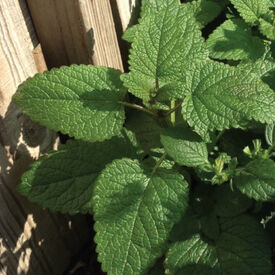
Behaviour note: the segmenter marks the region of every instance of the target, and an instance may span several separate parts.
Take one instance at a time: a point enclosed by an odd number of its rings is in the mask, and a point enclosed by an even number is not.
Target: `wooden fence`
[[[122,54],[125,55],[125,44],[120,40],[120,36],[130,22],[132,13],[138,0],[0,0],[0,7],[0,274],[4,275],[23,274],[47,275],[62,274],[69,264],[72,258],[90,239],[86,218],[82,216],[70,217],[51,213],[34,204],[29,203],[26,199],[16,193],[15,188],[20,181],[21,174],[26,170],[30,162],[50,150],[56,148],[58,141],[55,133],[30,121],[20,110],[11,103],[11,99],[16,91],[19,84],[36,73],[62,65],[79,64],[87,64],[102,65],[123,70],[123,63]]]

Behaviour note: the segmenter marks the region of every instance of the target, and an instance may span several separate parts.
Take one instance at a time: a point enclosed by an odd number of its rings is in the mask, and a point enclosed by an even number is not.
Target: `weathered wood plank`
[[[116,0],[116,3],[120,18],[122,29],[122,31],[125,31],[129,25],[130,24],[131,24],[133,20],[136,20],[136,16],[135,11],[136,13],[140,5],[141,0]]]
[[[82,219],[76,221],[64,216],[52,214],[29,202],[15,191],[15,187],[19,183],[22,172],[26,170],[32,157],[38,157],[42,152],[52,148],[55,140],[56,134],[32,122],[22,114],[20,110],[11,104],[11,99],[19,84],[27,78],[46,69],[42,53],[39,47],[26,5],[25,0],[6,0],[0,2],[0,274],[6,275],[27,274],[33,275],[42,274],[61,274],[68,265],[72,255],[77,252],[87,238],[86,221]],[[75,227],[76,222],[82,228],[80,233]]]
[[[28,157],[22,157],[15,163],[10,171],[8,177],[2,174],[0,178],[0,270],[0,274],[15,275],[19,274],[42,275],[54,274],[58,275],[63,273],[70,263],[72,255],[78,251],[87,238],[87,226],[84,218],[76,217],[71,218],[61,215],[52,214],[48,211],[28,202],[25,198],[16,193],[15,188],[20,181],[20,176],[26,169],[31,161]]]
[[[32,51],[38,43],[34,35],[34,32],[30,24],[30,17],[27,16],[27,8],[23,1],[9,0],[4,1],[0,1],[0,77],[0,91],[1,105],[0,115],[4,116],[10,103],[10,99],[15,92],[18,85],[29,76],[31,76],[37,72],[36,66],[33,57]]]
[[[111,9],[110,4],[108,0],[93,1],[89,0],[27,0],[37,33],[49,68],[54,67],[58,67],[62,65],[68,65],[73,63],[80,64],[90,64],[106,66],[116,68],[121,70],[123,69],[120,55],[120,51],[117,39],[116,32]]]
[[[93,53],[92,57],[94,65],[99,65],[103,66],[112,67],[123,71],[123,67],[121,57],[114,20],[111,7],[109,0],[92,1],[90,0],[79,0],[80,8],[83,18],[84,24],[90,45],[93,50]]]
[[[55,138],[55,134],[33,123],[29,123],[29,119],[22,115],[21,111],[11,103],[11,99],[17,89],[18,85],[31,76],[46,69],[46,65],[41,50],[39,53],[39,44],[38,44],[25,1],[21,0],[8,0],[0,2],[0,100],[0,134],[3,145],[13,154],[16,151],[24,154],[28,154],[36,158],[39,156],[40,152],[49,149],[52,145]],[[30,137],[34,145],[33,139],[39,137],[39,141],[37,141],[35,146],[28,146],[28,138],[24,140],[23,132],[33,132],[34,135]],[[34,127],[34,131],[28,131],[33,129]]]

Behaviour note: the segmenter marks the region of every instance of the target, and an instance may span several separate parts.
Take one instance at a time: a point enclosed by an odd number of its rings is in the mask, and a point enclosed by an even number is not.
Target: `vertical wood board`
[[[4,116],[10,103],[10,99],[15,92],[18,85],[28,77],[34,75],[37,71],[32,52],[34,48],[38,43],[35,37],[35,32],[31,25],[31,20],[27,13],[27,8],[25,2],[21,0],[6,0],[4,1],[0,1],[0,101],[0,115]]]
[[[56,134],[32,122],[15,106],[10,101],[17,89],[17,86],[27,78],[45,70],[46,66],[41,49],[38,44],[26,4],[24,0],[2,0],[0,4],[0,274],[7,275],[27,274],[34,275],[61,274],[67,267],[73,254],[77,252],[87,239],[87,230],[85,218],[70,218],[45,211],[36,205],[30,203],[16,192],[15,188],[18,183],[23,172],[27,169],[32,157],[38,157],[42,151],[53,147]],[[27,140],[22,139],[22,131],[33,132],[35,129],[32,142],[37,144],[33,147],[29,147]],[[76,220],[81,228],[76,229],[74,225]]]
[[[89,64],[100,65],[119,69],[123,70],[120,53],[109,0],[27,0],[36,30],[49,68],[58,67],[62,65],[79,64]]]

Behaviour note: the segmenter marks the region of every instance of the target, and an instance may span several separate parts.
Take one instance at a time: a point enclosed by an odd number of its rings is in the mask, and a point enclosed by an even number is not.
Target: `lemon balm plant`
[[[23,176],[18,190],[32,201],[52,210],[70,214],[89,213],[94,216],[98,258],[103,270],[110,274],[241,274],[272,274],[272,242],[274,242],[275,174],[274,152],[275,144],[275,94],[273,90],[273,75],[275,66],[272,51],[274,28],[274,0],[249,0],[229,1],[202,0],[179,4],[179,0],[143,0],[139,23],[125,33],[124,38],[131,43],[129,74],[105,67],[77,65],[55,69],[33,77],[20,86],[14,100],[34,121],[75,138],[35,163]],[[201,30],[223,10],[226,20],[212,32],[207,40],[203,38]]]

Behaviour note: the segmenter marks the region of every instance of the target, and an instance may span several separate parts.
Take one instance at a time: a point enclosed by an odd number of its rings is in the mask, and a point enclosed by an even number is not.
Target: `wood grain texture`
[[[32,275],[43,274],[61,274],[67,267],[73,254],[77,252],[88,238],[86,220],[82,218],[70,218],[50,213],[29,202],[15,191],[16,186],[20,181],[21,175],[27,168],[33,157],[38,157],[41,153],[53,148],[56,138],[56,134],[39,125],[32,122],[15,106],[11,103],[11,99],[19,84],[27,78],[45,70],[46,66],[32,24],[25,1],[21,0],[5,0],[0,2],[0,274],[6,275],[28,274]],[[80,227],[76,228],[77,223]]]
[[[123,72],[123,67],[121,57],[114,20],[111,7],[109,0],[79,0],[80,8],[81,12],[83,16],[83,20],[90,47],[93,51],[92,60],[94,65],[98,65],[110,67],[114,68],[119,69]]]
[[[128,64],[129,46],[131,45],[122,39],[122,36],[126,29],[134,24],[136,24],[138,19],[140,8],[140,4],[141,0],[112,0],[114,1],[110,1],[111,6],[115,25],[118,41],[121,52],[121,56],[124,68],[124,70],[128,71]]]
[[[117,39],[116,32],[109,0],[27,0],[33,20],[45,57],[47,64],[49,68],[72,64],[90,64],[106,66],[116,68],[121,70],[123,69],[120,55],[120,51]]]
[[[133,23],[137,19],[137,15],[136,12],[138,12],[141,0],[116,0],[116,3],[119,14],[120,19],[123,32],[127,29],[127,27]]]
[[[4,146],[13,154],[18,151],[23,154],[31,155],[32,157],[37,158],[41,152],[51,148],[54,142],[56,136],[54,132],[48,130],[34,123],[28,123],[29,119],[16,107],[11,102],[12,97],[16,91],[19,84],[36,73],[44,71],[46,67],[42,52],[39,52],[39,47],[25,1],[21,0],[8,0],[4,1],[0,1],[0,138]],[[39,136],[37,142],[32,141]],[[33,146],[28,146],[30,140]],[[30,133],[25,135],[23,133]]]
[[[36,67],[38,73],[44,73],[42,72],[47,71],[47,67],[42,50],[41,45],[42,44],[38,44],[34,49],[33,52],[33,56]]]
[[[28,77],[34,75],[37,71],[32,51],[38,43],[35,37],[34,32],[30,24],[31,23],[30,18],[27,14],[27,8],[24,1],[12,0],[6,0],[4,1],[0,1],[0,77],[0,100],[0,115],[3,116],[6,112],[10,103],[10,99],[15,92],[18,85]]]
[[[29,203],[25,198],[16,193],[15,189],[20,180],[20,175],[25,171],[32,160],[27,157],[21,157],[12,167],[7,174],[1,174],[0,181],[0,274],[15,275],[19,274],[40,275],[47,275],[49,274],[58,275],[62,274],[69,265],[73,254],[78,252],[87,238],[88,233],[86,221],[81,217],[68,217],[63,215],[53,214],[45,210],[34,204]],[[0,152],[4,149],[0,147]]]

